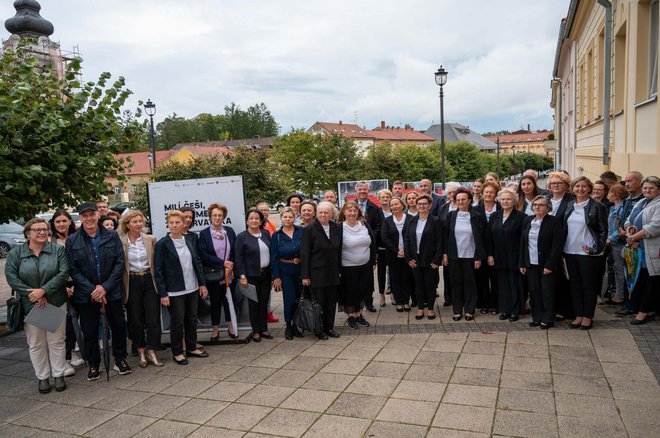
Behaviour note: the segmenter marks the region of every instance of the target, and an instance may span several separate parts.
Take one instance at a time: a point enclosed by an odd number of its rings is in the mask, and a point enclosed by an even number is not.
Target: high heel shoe
[[[385,295],[384,294],[380,294],[380,307],[385,307],[386,305]]]
[[[147,358],[144,349],[139,349],[138,352],[139,362],[138,364],[140,368],[146,368],[148,365]]]
[[[231,333],[228,327],[227,332],[228,334],[231,339],[238,339],[238,335],[236,334]]]
[[[159,360],[154,350],[147,350],[147,362],[152,364],[154,366],[159,367],[163,367],[164,363],[160,361]]]
[[[209,338],[209,342],[212,344],[219,342],[219,333],[218,335],[212,336]]]

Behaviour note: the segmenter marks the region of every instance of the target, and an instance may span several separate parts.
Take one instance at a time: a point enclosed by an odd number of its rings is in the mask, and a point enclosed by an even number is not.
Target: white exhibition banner
[[[234,229],[237,234],[245,230],[246,200],[244,192],[243,176],[231,176],[148,183],[148,193],[152,234],[158,239],[167,236],[166,215],[169,211],[174,210],[187,206],[195,210],[195,220],[191,230],[198,232],[210,225],[207,208],[214,203],[222,203],[228,208],[228,214],[223,223]]]

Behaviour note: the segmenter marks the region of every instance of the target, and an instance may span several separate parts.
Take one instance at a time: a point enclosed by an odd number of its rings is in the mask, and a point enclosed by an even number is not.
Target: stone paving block
[[[0,423],[0,435],[4,438],[25,438],[30,436],[34,436],[35,433],[37,433],[37,430],[28,427],[20,426],[10,423]]]
[[[548,349],[550,354],[551,359],[563,359],[587,361],[597,361],[598,359],[596,352],[592,347],[584,347],[562,346],[551,345]]]
[[[380,377],[384,377],[396,379],[402,379],[410,367],[408,364],[378,362],[374,361],[369,363],[359,374],[363,376]]]
[[[273,410],[269,407],[249,405],[245,404],[233,403],[222,410],[208,421],[206,425],[236,430],[249,431]]]
[[[456,366],[468,368],[481,368],[495,370],[499,370],[502,365],[503,357],[499,355],[473,354],[471,353],[462,353],[459,358],[458,362]]]
[[[595,437],[626,437],[627,433],[622,422],[618,417],[613,422],[603,422],[601,417],[594,417],[590,416],[582,417],[577,417],[557,416],[560,436]],[[646,435],[647,437],[652,435]]]
[[[82,408],[58,403],[52,403],[54,404],[49,404],[20,418],[13,421],[14,424],[21,425],[43,429],[52,429],[54,425],[64,419],[73,415],[82,410]]]
[[[194,424],[177,422],[165,420],[159,420],[136,435],[136,438],[175,438],[187,436],[200,426]]]
[[[389,399],[377,417],[378,420],[387,421],[410,424],[416,424],[426,426],[430,425],[432,421],[438,406],[438,402],[419,401],[415,400]]]
[[[277,434],[282,436],[297,437],[301,436],[316,420],[320,414],[313,412],[309,412],[285,409],[278,408],[274,410],[259,423],[253,430],[254,432],[261,433]]]
[[[202,426],[189,435],[188,434],[188,438],[215,438],[219,437],[226,438],[240,438],[245,436],[243,431],[239,431],[219,428],[208,426]]]
[[[393,336],[385,347],[386,348],[408,348],[415,349],[419,350],[425,345],[429,338],[430,334],[425,333],[423,334],[413,334],[409,335],[399,334]]]
[[[546,358],[525,357],[507,356],[504,359],[503,370],[512,371],[522,371],[540,373],[550,373],[550,360]]]
[[[390,347],[389,344],[384,348],[377,354],[373,360],[377,361],[388,362],[411,364],[421,349],[406,348]]]
[[[391,396],[393,398],[436,402],[440,401],[444,393],[447,384],[441,383],[426,382],[410,380],[405,380],[400,382]]]
[[[37,385],[34,378],[25,378],[14,376],[0,376],[0,394],[12,394],[11,390],[19,387],[29,383],[33,383],[33,390],[36,390]]]
[[[356,376],[348,375],[335,374],[319,372],[302,385],[302,388],[342,392],[346,388],[355,377]]]
[[[503,410],[512,410],[542,413],[551,413],[555,411],[555,399],[552,393],[548,392],[523,390],[503,388],[499,390],[497,404],[497,408]]]
[[[157,418],[161,418],[191,399],[190,398],[161,394],[156,394],[141,403],[136,405],[127,411],[127,413]]]
[[[620,400],[616,400],[616,404],[618,408],[620,415],[626,426],[634,424],[660,425],[660,400],[654,400],[638,401]]]
[[[451,429],[440,428],[432,427],[429,432],[426,436],[428,438],[486,438],[490,436],[487,434],[478,433]]]
[[[493,370],[473,368],[464,368],[459,367],[455,368],[451,377],[450,383],[483,386],[488,386],[495,387],[499,386],[500,374],[500,370]]]
[[[474,331],[469,333],[468,337],[468,341],[487,342],[500,342],[504,343],[506,341],[507,333],[505,332],[487,332],[485,331],[483,332]]]
[[[557,415],[566,416],[590,416],[601,417],[600,422],[607,422],[612,419],[618,419],[619,415],[613,398],[603,398],[586,395],[559,393],[555,394]],[[593,408],[597,406],[597,410]]]
[[[357,376],[344,391],[346,392],[370,395],[385,396],[390,396],[399,383],[401,379],[395,379],[383,377]]]
[[[313,343],[309,342],[303,342],[304,338],[296,338],[296,342],[284,342],[278,345],[271,350],[269,354],[281,354],[288,355],[293,357],[297,356],[309,347]]]
[[[609,378],[626,377],[633,380],[645,380],[656,383],[656,379],[650,369],[646,364],[618,363],[601,363],[605,377]]]
[[[365,432],[372,421],[365,419],[340,417],[332,415],[322,415],[303,436],[306,438],[326,438],[330,437],[337,438],[349,438],[366,436]]]
[[[501,410],[497,409],[493,429],[493,433],[503,435],[510,436],[536,438],[543,437],[558,437],[557,419],[554,415],[507,410]]]
[[[235,382],[220,382],[199,395],[198,398],[202,398],[233,402],[239,398],[244,394],[256,386],[254,384]]]
[[[500,356],[504,354],[505,347],[505,343],[493,342],[469,341],[465,343],[462,352],[465,353],[485,354],[492,355],[500,355]]]
[[[214,416],[230,404],[227,402],[222,402],[204,399],[192,399],[185,403],[168,414],[165,419],[169,420],[199,424],[203,424],[210,420]]]
[[[307,371],[318,372],[326,365],[331,361],[331,358],[308,356],[299,356],[287,364],[286,369],[290,370]]]
[[[656,400],[660,399],[660,388],[656,382],[656,384],[646,381],[636,381],[623,378],[609,378],[608,381],[610,385],[613,396],[616,400],[628,400],[635,401]]]
[[[4,367],[0,368],[0,375],[10,376],[20,374],[18,373],[27,372],[33,376],[34,376],[34,371],[30,362],[14,362]]]
[[[549,359],[548,346],[543,344],[512,344],[507,342],[507,347],[505,353],[505,357],[523,357],[538,358]]]
[[[512,331],[508,333],[506,342],[509,344],[515,344],[538,345],[547,346],[548,340],[546,331],[538,331]]]
[[[490,408],[471,406],[466,406],[441,403],[436,414],[432,424],[434,428],[437,427],[442,428],[455,429],[469,432],[490,433],[493,423],[494,409]]]
[[[118,415],[116,412],[97,410],[99,409],[86,408],[82,408],[73,415],[63,419],[49,428],[51,430],[76,435],[82,435],[104,423],[114,417]]]
[[[469,385],[465,385],[449,384],[442,399],[442,403],[447,403],[465,405],[487,407],[494,407],[497,399],[498,388]]]
[[[551,345],[575,347],[581,347],[591,349],[593,348],[591,339],[586,331],[576,330],[548,330],[548,344]]]
[[[258,385],[237,400],[238,403],[249,404],[272,407],[276,407],[296,390],[293,388],[280,386]]]
[[[550,373],[537,373],[521,371],[509,371],[503,370],[501,376],[500,387],[504,388],[519,389],[523,389],[535,391],[553,391],[552,377]]]
[[[611,398],[612,396],[607,380],[604,378],[566,374],[553,374],[554,391],[558,393],[584,394],[588,394],[593,396]]]
[[[463,351],[463,348],[465,344],[465,341],[435,340],[431,338],[427,342],[422,349],[422,351],[427,351],[450,352],[459,353]]]
[[[152,393],[158,393],[164,391],[165,389],[182,380],[186,376],[173,376],[159,373],[159,374],[139,379],[137,379],[137,375],[128,375],[136,378],[135,383],[130,386],[130,390],[147,392]]]
[[[364,367],[368,364],[368,360],[348,359],[334,359],[326,365],[321,371],[328,373],[343,374],[356,375],[360,373]]]
[[[104,438],[110,436],[114,438],[130,438],[149,426],[157,420],[153,418],[136,415],[126,414],[120,414],[92,430],[86,433],[86,435],[93,438]]]
[[[190,378],[185,378],[161,392],[165,394],[194,397],[208,389],[217,383],[216,381],[204,379]]]
[[[344,349],[337,357],[338,359],[359,360],[370,360],[374,357],[380,352],[381,348],[377,347],[365,347],[359,345],[355,346],[351,344]]]
[[[445,383],[449,381],[453,368],[451,367],[444,367],[428,365],[411,365],[405,375],[403,380],[410,380],[439,383]]]
[[[339,396],[340,392],[324,391],[299,388],[284,401],[280,406],[283,408],[317,412],[324,412],[335,400]]]
[[[425,426],[403,424],[381,421],[374,421],[369,428],[367,433],[363,436],[383,438],[424,438],[427,434],[427,427]]]
[[[3,409],[0,409],[0,421],[7,422],[11,422],[19,418],[23,417],[48,405],[49,403],[42,401],[27,399],[20,399],[4,397],[0,397],[0,405]],[[37,386],[35,382],[35,391]]]
[[[294,355],[290,354],[281,354],[275,353],[271,351],[256,359],[249,365],[256,367],[274,368],[276,369],[281,368],[293,359]]]
[[[585,375],[596,377],[605,377],[601,365],[597,360],[590,361],[586,361],[558,358],[551,358],[551,365],[553,374],[562,374]]]
[[[282,386],[296,388],[304,384],[308,379],[314,375],[314,373],[310,371],[299,371],[293,370],[282,369],[278,370],[262,383],[265,385]]]
[[[119,412],[123,412],[144,401],[152,396],[154,394],[139,391],[123,390],[112,395],[102,400],[91,406],[92,407],[105,410],[109,410]]]
[[[626,424],[626,431],[630,438],[646,438],[654,436],[657,434],[657,426],[645,424],[637,423],[632,424]]]
[[[646,364],[644,358],[637,347],[629,349],[614,349],[605,347],[595,349],[601,363],[607,362],[629,364]]]
[[[222,364],[226,365],[245,366],[249,364],[262,355],[262,353],[252,352],[242,348],[231,354],[227,354],[223,355],[221,360]]]
[[[246,366],[240,369],[233,374],[225,378],[224,381],[230,382],[234,382],[249,383],[257,384],[262,382],[278,370],[276,369],[270,368]]]
[[[446,367],[454,367],[458,361],[459,353],[444,352],[428,351],[420,351],[413,363],[420,365],[430,365]]]
[[[356,346],[375,347],[382,348],[392,339],[394,335],[386,335],[385,334],[381,335],[357,336],[355,340],[350,345]]]
[[[325,413],[342,416],[362,418],[373,419],[378,415],[387,400],[385,397],[381,397],[358,394],[341,393]]]

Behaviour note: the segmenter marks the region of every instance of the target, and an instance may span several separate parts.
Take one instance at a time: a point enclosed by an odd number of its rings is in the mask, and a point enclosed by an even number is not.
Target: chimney
[[[385,129],[386,126],[385,121],[381,121],[380,125],[381,129]]]
[[[339,124],[340,125],[344,124],[343,123],[340,119]]]
[[[527,126],[527,131],[530,132],[531,132],[530,125],[529,123]]]

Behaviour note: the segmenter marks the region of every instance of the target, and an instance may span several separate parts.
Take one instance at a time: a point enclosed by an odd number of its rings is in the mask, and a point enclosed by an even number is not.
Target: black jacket
[[[303,230],[300,252],[301,258],[301,279],[311,279],[311,287],[327,287],[340,285],[340,271],[343,233],[342,226],[334,222],[329,222],[330,232],[330,238],[328,238],[321,224],[315,219],[312,223],[306,226]]]
[[[97,271],[94,252],[91,238],[82,228],[68,237],[65,248],[70,270],[70,274],[74,283],[74,294],[72,298],[73,303],[91,303],[90,295],[97,285],[102,285],[106,292],[106,301],[113,301],[123,299],[124,292],[123,283],[123,277],[125,266],[124,250],[118,234],[99,225],[98,231],[100,239],[98,247],[100,278]]]
[[[484,216],[474,210],[470,210],[470,220],[475,243],[475,260],[483,260],[487,258],[487,253],[485,245],[487,224]],[[444,249],[444,253],[447,254],[450,260],[458,260],[458,250],[455,235],[455,227],[458,210],[454,210],[447,215],[447,224],[445,230]]]
[[[169,292],[173,292],[180,291],[185,289],[185,282],[179,257],[173,242],[169,235],[160,239],[156,244],[154,254],[154,261],[156,272],[156,284],[158,291],[159,297],[166,297]],[[191,255],[193,266],[199,286],[205,286],[205,279],[201,260],[198,254],[195,242],[189,235],[185,235],[184,238]]]
[[[587,227],[595,242],[595,246],[591,248],[589,254],[601,254],[604,250],[608,232],[608,214],[607,210],[603,204],[590,198],[584,210]],[[564,231],[564,241],[568,232],[567,221],[570,216],[575,210],[575,200],[573,199],[569,204],[562,218]]]
[[[386,250],[387,262],[392,263],[398,258],[399,244],[400,237],[392,215],[384,220],[381,229],[381,241]],[[404,224],[401,237],[405,239],[405,235],[409,225],[413,218],[414,217],[404,212]]]
[[[199,234],[197,245],[198,250],[203,266],[218,269],[223,269],[225,260],[218,257],[215,251],[211,234],[209,227],[202,230]],[[223,226],[222,228],[226,231],[228,240],[230,245],[229,261],[234,261],[234,254],[236,237],[236,233],[231,227]]]
[[[269,250],[269,255],[271,240],[270,235],[267,230],[262,229],[260,238],[255,237],[246,230],[238,234],[235,241],[235,265],[234,270],[237,277],[244,275],[248,277],[258,277],[261,275],[260,258],[260,253],[259,240],[265,243]]]
[[[471,210],[475,211],[481,214],[486,221],[488,222],[490,220],[486,217],[486,213],[484,204],[483,200],[480,200],[478,205],[471,207]],[[494,201],[496,206],[495,212],[491,213],[490,219],[491,218],[492,220],[492,215],[501,210],[502,207],[498,201]]]
[[[369,200],[367,200],[366,211],[366,221],[377,240],[377,244],[379,244],[380,238],[380,231],[382,223],[384,219],[384,215],[382,211],[376,204]]]
[[[503,210],[498,210],[490,216],[490,220],[488,224],[487,241],[487,245],[488,255],[493,257],[495,263],[494,268],[499,269],[518,270],[520,255],[520,242],[523,222],[526,217],[524,213],[513,209],[509,215],[506,221],[503,222]]]
[[[440,210],[442,207],[446,202],[446,197],[444,196],[436,195],[438,194],[434,193],[432,195],[432,203],[430,209],[430,215],[434,216],[435,217],[439,217],[440,213]]]
[[[419,267],[428,267],[432,264],[440,266],[442,262],[443,236],[443,230],[442,225],[439,219],[429,214],[420,240],[419,254],[418,252],[416,231],[419,220],[419,216],[414,216],[411,220],[405,231],[404,238],[404,255],[407,263],[414,259]]]
[[[556,217],[562,217],[565,213],[569,203],[575,199],[570,193],[565,193],[563,198],[559,205],[559,207],[555,210],[553,210],[552,215]],[[548,203],[551,205],[552,199],[552,195],[550,192],[546,197]]]
[[[561,256],[564,243],[564,236],[562,228],[562,221],[558,218],[547,214],[542,221],[539,233],[537,246],[539,267],[548,269],[554,272],[559,270],[561,266]],[[519,267],[530,267],[529,244],[529,234],[532,222],[536,216],[529,216],[524,219],[521,236],[519,253],[520,255]]]

